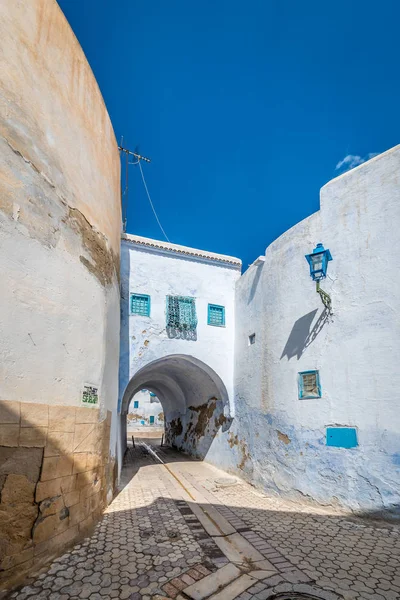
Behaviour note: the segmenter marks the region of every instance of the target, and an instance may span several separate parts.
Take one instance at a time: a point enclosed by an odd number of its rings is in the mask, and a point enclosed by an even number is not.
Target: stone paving
[[[266,600],[285,593],[288,599],[302,593],[305,597],[329,600],[400,600],[400,526],[352,517],[331,510],[301,505],[264,495],[239,479],[231,477],[204,462],[192,461],[170,450],[160,449],[153,441],[151,448],[144,442],[129,452],[123,474],[122,490],[109,507],[93,534],[57,560],[35,580],[10,596],[19,600],[31,599],[66,600],[114,598],[136,600],[204,600]],[[152,449],[164,463],[159,462]]]

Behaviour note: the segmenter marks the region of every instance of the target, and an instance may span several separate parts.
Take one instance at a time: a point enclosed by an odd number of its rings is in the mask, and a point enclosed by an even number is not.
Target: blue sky
[[[148,187],[163,226],[171,242],[241,257],[246,268],[281,233],[319,208],[319,187],[372,154],[384,151],[400,142],[399,98],[400,94],[398,27],[400,20],[399,1],[339,0],[330,3],[319,0],[201,0],[152,0],[58,0],[84,50],[102,91],[119,142],[122,135],[126,146],[152,158],[152,165],[142,164]],[[164,239],[148,203],[137,166],[131,166],[127,232]]]

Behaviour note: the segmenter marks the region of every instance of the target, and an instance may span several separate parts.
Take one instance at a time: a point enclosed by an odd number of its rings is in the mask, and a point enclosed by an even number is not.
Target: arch
[[[168,443],[181,450],[200,458],[204,458],[215,436],[221,427],[226,430],[231,422],[228,393],[225,385],[217,373],[205,363],[190,355],[172,354],[155,360],[142,367],[130,380],[123,395],[120,408],[121,418],[121,434],[126,430],[126,417],[131,399],[140,389],[147,389],[157,395],[163,407],[165,422],[165,436]]]

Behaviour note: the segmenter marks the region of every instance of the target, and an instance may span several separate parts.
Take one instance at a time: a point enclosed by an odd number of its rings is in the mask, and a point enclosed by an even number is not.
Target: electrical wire
[[[156,212],[150,196],[144,176],[143,171],[141,166],[141,162],[139,159],[138,163],[143,183],[149,202],[153,211],[154,215],[161,230],[167,241],[170,242],[170,241],[165,232],[161,224]]]

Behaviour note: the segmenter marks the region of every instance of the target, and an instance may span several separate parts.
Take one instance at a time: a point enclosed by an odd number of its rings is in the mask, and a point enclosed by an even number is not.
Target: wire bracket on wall
[[[329,314],[332,314],[332,301],[330,295],[326,292],[320,288],[320,284],[318,280],[316,283],[316,291],[320,296],[322,302]]]

